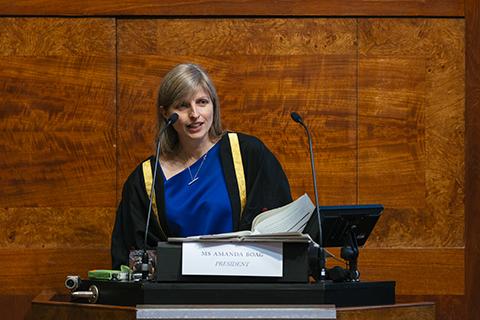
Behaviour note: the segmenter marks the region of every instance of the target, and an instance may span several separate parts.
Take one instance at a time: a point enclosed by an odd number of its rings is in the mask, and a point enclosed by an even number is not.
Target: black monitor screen
[[[320,210],[322,218],[323,247],[341,247],[345,245],[346,234],[353,228],[356,235],[358,246],[364,245],[375,225],[384,208],[382,205],[376,204],[369,204],[367,205],[331,206],[321,206]]]

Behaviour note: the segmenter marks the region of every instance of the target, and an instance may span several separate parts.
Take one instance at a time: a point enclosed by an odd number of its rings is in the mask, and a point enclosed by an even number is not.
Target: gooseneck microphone
[[[305,130],[307,134],[308,138],[310,159],[311,161],[311,166],[313,181],[313,186],[314,190],[316,211],[317,215],[318,229],[319,234],[318,238],[319,252],[320,274],[320,279],[324,280],[326,276],[325,263],[325,257],[323,249],[322,221],[319,208],[318,191],[316,176],[316,172],[314,158],[313,145],[311,135],[309,130],[298,113],[294,112],[291,112],[291,118],[296,122],[300,124]]]
[[[149,259],[147,251],[147,240],[149,228],[151,213],[152,209],[153,199],[155,195],[155,187],[157,174],[157,170],[159,165],[160,147],[160,138],[168,128],[172,125],[177,121],[179,117],[177,113],[173,113],[166,119],[166,123],[158,135],[158,139],[156,149],[155,161],[154,170],[151,189],[148,210],[146,222],[143,253],[141,270],[142,274],[142,279],[147,279],[149,270],[148,261]]]

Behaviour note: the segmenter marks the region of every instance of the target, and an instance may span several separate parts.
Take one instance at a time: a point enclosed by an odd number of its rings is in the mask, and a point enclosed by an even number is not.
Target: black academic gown
[[[224,135],[219,142],[222,167],[232,208],[233,220],[233,230],[249,230],[254,218],[261,212],[288,204],[292,201],[288,180],[279,162],[267,147],[258,139],[252,136],[238,133],[239,144],[243,162],[247,197],[244,209],[242,213],[238,188],[228,136]],[[111,251],[113,269],[119,269],[121,264],[128,265],[128,257],[130,249],[142,249],[144,245],[144,233],[149,202],[146,190],[141,163],[127,179],[123,187],[122,198],[118,208],[112,235]],[[155,247],[159,241],[164,241],[169,237],[177,237],[168,228],[165,210],[165,203],[163,179],[163,173],[159,165],[158,170],[158,177],[155,188],[160,226],[155,218],[151,217],[147,241],[148,247]],[[153,155],[150,159],[152,169],[155,161]]]

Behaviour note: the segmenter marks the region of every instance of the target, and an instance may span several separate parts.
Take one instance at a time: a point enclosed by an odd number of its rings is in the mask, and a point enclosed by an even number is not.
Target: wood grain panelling
[[[88,270],[97,269],[107,269],[111,267],[110,250],[105,248],[82,248],[30,249],[14,248],[12,249],[2,249],[0,263],[0,282],[2,285],[0,289],[2,295],[36,295],[42,291],[48,289],[56,292],[67,293],[64,283],[67,275],[79,275],[85,279]]]
[[[385,306],[381,307],[377,306],[370,307],[346,308],[337,308],[337,320],[369,320],[392,319],[400,319],[431,320],[435,320],[435,306],[431,303],[422,303],[420,304],[399,304],[394,306]]]
[[[359,26],[359,202],[379,202],[385,204],[386,210],[367,246],[392,247],[463,247],[464,242],[464,20],[418,19],[361,19]]]
[[[25,319],[28,313],[32,299],[36,297],[33,295],[0,295],[0,309],[2,313],[2,319]]]
[[[312,193],[307,144],[304,130],[290,119],[290,111],[298,111],[310,126],[316,146],[318,171],[320,176],[321,200],[325,203],[351,203],[356,201],[356,105],[355,101],[356,51],[356,29],[355,20],[301,19],[225,19],[163,20],[120,20],[118,25],[119,39],[119,82],[120,94],[119,105],[119,188],[136,164],[152,152],[153,137],[156,113],[154,107],[156,90],[163,74],[177,63],[191,61],[204,66],[211,75],[217,86],[222,106],[222,118],[227,129],[256,135],[264,141],[278,157],[289,177],[294,195],[298,196],[306,191]]]
[[[86,320],[90,319],[101,320],[137,320],[137,307],[127,307],[104,305],[71,303],[68,297],[63,295],[45,294],[42,296],[37,296],[32,302],[32,311],[27,315],[26,320],[48,320],[52,319],[63,320]]]
[[[56,207],[75,206],[84,207],[115,206],[115,103],[115,28],[113,19],[9,19],[0,19],[0,151],[3,155],[0,159],[0,204],[5,207],[52,206]]]
[[[11,131],[7,132],[0,132],[0,150],[5,156],[0,159],[0,171],[2,175],[0,182],[0,200],[3,206],[10,207],[19,207],[26,206],[41,207],[52,206],[67,207],[71,206],[82,207],[115,206],[114,186],[115,180],[115,169],[113,145],[114,141],[113,132],[78,132],[74,134],[67,132],[24,131]]]
[[[465,285],[463,277],[464,267],[464,253],[463,248],[417,248],[419,249],[408,248],[398,249],[400,248],[371,249],[365,248],[362,252],[359,259],[360,270],[362,273],[362,278],[366,280],[378,280],[393,279],[397,282],[396,289],[396,293],[402,295],[463,295]]]
[[[396,293],[400,295],[452,295],[463,296],[465,288],[465,283],[462,277],[464,269],[464,252],[463,248],[364,248],[360,250],[359,263],[359,270],[361,274],[361,279],[371,281],[396,280]],[[345,267],[337,261],[333,259],[327,259],[327,265],[329,268],[335,265]],[[340,254],[340,248],[330,248],[327,250],[339,258]]]
[[[0,52],[2,56],[15,56],[38,57],[54,56],[69,57],[75,56],[96,57],[111,57],[114,53],[112,49],[115,43],[115,38],[111,38],[114,33],[114,23],[113,19],[100,19],[96,18],[86,19],[68,18],[70,19],[50,18],[2,18],[0,21],[2,36],[0,39]],[[77,70],[79,72],[87,72],[86,68]],[[106,66],[99,64],[98,67],[105,68]]]
[[[0,227],[0,305],[13,300],[6,295],[14,295],[15,304],[6,319],[21,319],[29,306],[28,300],[46,288],[61,290],[67,274],[86,274],[86,270],[110,267],[109,242],[116,200],[115,185],[116,156],[115,117],[115,23],[113,19],[43,18],[0,18]]]
[[[94,1],[72,0],[67,2],[60,0],[18,0],[14,1],[0,0],[0,13],[6,15],[200,15],[204,16],[221,15],[293,15],[356,16],[360,15],[405,16],[463,16],[464,2],[460,0],[408,0],[400,1],[378,0],[364,0],[348,1],[336,0],[326,1],[304,0],[277,1],[265,0],[236,0],[230,1],[208,0],[174,0],[166,1],[144,0],[126,0],[121,2],[113,0],[98,0]]]
[[[290,119],[290,111],[299,111],[313,133],[321,204],[383,203],[387,207],[359,259],[363,280],[396,280],[401,302],[431,298],[438,303],[439,319],[462,318],[465,314],[462,303],[478,297],[477,259],[464,256],[478,253],[478,226],[465,226],[464,198],[467,194],[468,223],[476,223],[478,179],[478,83],[466,87],[471,92],[465,118],[464,83],[464,19],[427,18],[277,18],[273,15],[410,15],[463,16],[463,1],[310,1],[171,1],[167,4],[150,1],[89,1],[25,0],[0,2],[0,14],[35,15],[117,15],[164,15],[157,18],[0,18],[0,306],[12,303],[16,309],[43,289],[65,292],[63,282],[67,274],[85,275],[89,269],[110,267],[109,242],[115,207],[125,179],[138,163],[153,153],[156,124],[155,94],[162,77],[175,64],[188,61],[203,65],[217,85],[225,128],[258,136],[276,154],[288,175],[295,197],[307,192],[313,196],[305,131]],[[470,48],[468,78],[478,82],[478,55]],[[269,18],[239,17],[267,13]],[[24,311],[14,311],[12,318],[24,316]],[[229,18],[212,16],[225,14],[238,16]],[[479,310],[470,307],[467,317]],[[464,152],[468,161],[465,177]],[[465,180],[474,188],[466,191]],[[191,18],[167,15],[196,15]],[[470,40],[477,49],[479,40]],[[464,236],[468,245],[464,252]]]
[[[466,319],[473,319],[475,318],[466,316],[465,309],[465,296],[455,295],[434,295],[424,296],[426,295],[412,296],[413,295],[408,296],[396,295],[396,303],[413,302],[422,302],[429,301],[435,303],[436,315],[436,320],[444,320],[457,319],[461,320]]]
[[[41,208],[0,208],[0,224],[2,228],[0,235],[0,247],[9,249],[20,248],[64,248],[67,250],[75,250],[79,248],[109,248],[110,244],[111,229],[113,224],[114,208],[73,208],[49,208],[45,207]]]
[[[466,234],[465,238],[466,246],[466,293],[467,297],[466,310],[468,319],[480,319],[480,274],[480,164],[480,54],[480,5],[479,1],[473,0],[466,0],[465,5],[468,10],[466,14],[466,105],[465,117],[466,119],[465,158],[466,166],[465,176],[466,202],[465,206],[466,224]]]

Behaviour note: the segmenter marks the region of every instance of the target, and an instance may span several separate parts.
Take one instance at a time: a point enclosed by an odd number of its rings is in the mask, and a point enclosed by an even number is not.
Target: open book
[[[253,220],[251,230],[240,231],[227,233],[209,235],[193,236],[185,238],[168,238],[169,242],[207,241],[270,241],[293,242],[306,242],[311,240],[308,234],[301,234],[313,212],[315,207],[306,193],[296,200],[284,206],[266,211],[260,214]]]

